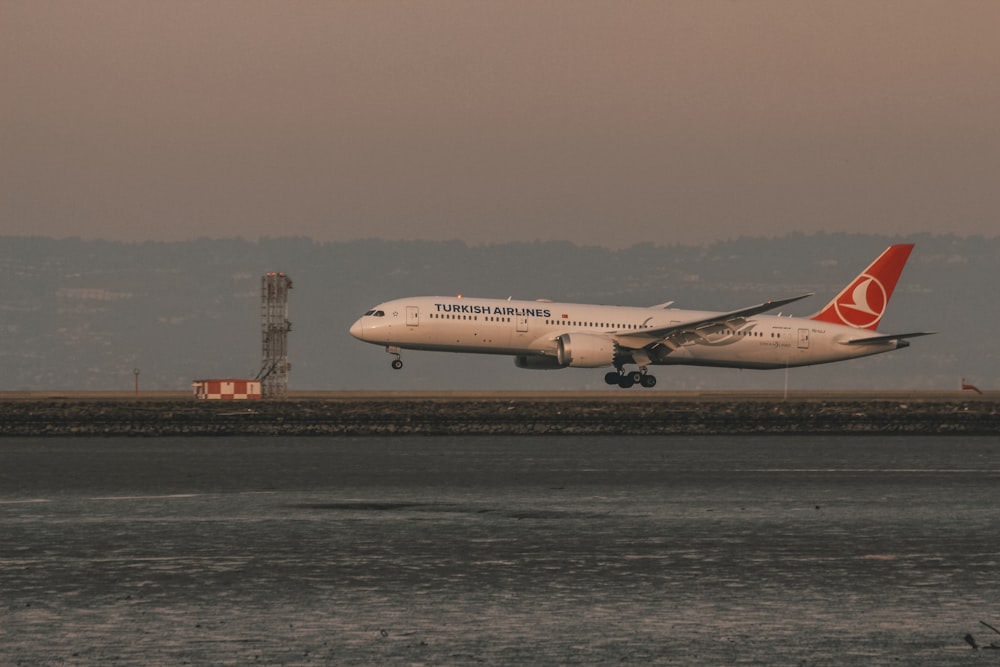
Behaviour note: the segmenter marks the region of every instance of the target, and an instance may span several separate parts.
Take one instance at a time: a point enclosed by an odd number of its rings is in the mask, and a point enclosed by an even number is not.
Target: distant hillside
[[[864,360],[789,371],[791,388],[956,389],[962,375],[984,388],[1000,387],[1000,357],[994,337],[1000,315],[994,290],[1000,276],[1000,239],[921,235],[906,239],[878,236],[835,234],[740,239],[703,246],[641,245],[619,251],[554,242],[471,246],[458,242],[401,242],[376,240],[322,244],[301,238],[279,238],[250,242],[239,239],[137,244],[0,236],[0,369],[0,390],[107,390],[131,388],[138,367],[142,389],[186,389],[196,377],[255,376],[260,364],[259,299],[261,273],[284,270],[295,281],[290,300],[292,389],[515,389],[604,388],[601,371],[573,369],[549,372],[518,370],[508,358],[408,352],[404,371],[392,371],[385,351],[353,340],[346,331],[357,315],[379,301],[410,294],[456,294],[645,305],[674,300],[679,307],[729,309],[812,290],[817,296],[793,306],[794,315],[814,312],[890,243],[908,239],[918,244],[881,328],[890,331],[939,330],[940,335],[915,340],[911,349]],[[787,380],[783,371],[760,372],[669,367],[657,372],[661,388],[781,388]]]

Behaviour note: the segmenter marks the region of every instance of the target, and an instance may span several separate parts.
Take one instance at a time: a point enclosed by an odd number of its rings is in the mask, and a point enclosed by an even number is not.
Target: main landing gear
[[[646,367],[640,367],[640,370],[630,372],[626,372],[623,367],[618,366],[615,371],[608,372],[605,377],[605,382],[609,385],[617,385],[624,389],[630,388],[637,384],[650,389],[656,385],[656,380],[655,376],[648,374]]]

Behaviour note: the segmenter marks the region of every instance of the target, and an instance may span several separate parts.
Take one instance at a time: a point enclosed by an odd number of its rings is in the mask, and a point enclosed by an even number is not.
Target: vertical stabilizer
[[[810,319],[850,326],[863,329],[876,330],[885,311],[906,262],[913,248],[913,244],[898,244],[889,247],[869,266],[820,311]]]

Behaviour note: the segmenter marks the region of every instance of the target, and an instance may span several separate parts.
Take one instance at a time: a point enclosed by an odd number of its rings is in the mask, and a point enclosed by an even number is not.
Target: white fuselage
[[[391,348],[554,358],[561,335],[584,334],[609,338],[631,350],[661,340],[655,334],[644,338],[642,331],[712,317],[712,312],[662,308],[653,308],[456,297],[414,297],[388,301],[372,309],[353,324],[349,332],[358,339]],[[681,364],[754,369],[768,369],[826,363],[890,351],[906,345],[906,341],[884,340],[861,344],[846,344],[860,332],[857,328],[805,318],[757,315],[740,320],[738,327],[721,326],[690,332],[681,343],[660,349],[639,364]]]

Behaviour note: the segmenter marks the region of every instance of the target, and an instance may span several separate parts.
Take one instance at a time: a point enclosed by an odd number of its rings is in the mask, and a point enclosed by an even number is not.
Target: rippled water
[[[1000,639],[978,621],[1000,624],[1000,438],[480,438],[341,439],[0,439],[0,664],[194,664],[366,665],[371,664],[807,664],[1000,664],[1000,650],[975,653],[962,637],[971,632],[982,645]]]

